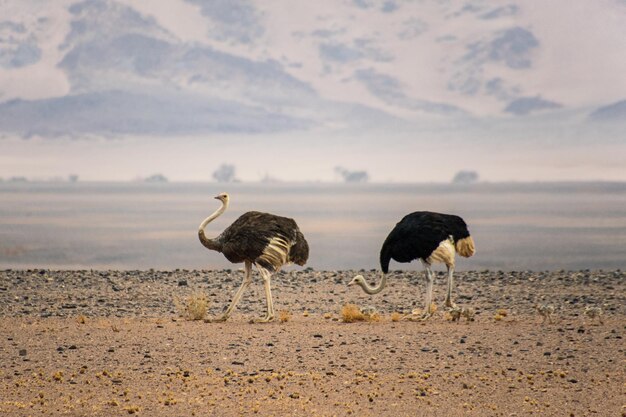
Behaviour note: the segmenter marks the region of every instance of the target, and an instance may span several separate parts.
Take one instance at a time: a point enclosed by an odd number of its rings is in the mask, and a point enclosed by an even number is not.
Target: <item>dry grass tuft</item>
[[[175,299],[174,301],[180,315],[187,320],[203,320],[208,310],[208,299],[206,294],[198,291],[191,294],[185,300]]]
[[[381,321],[381,316],[375,309],[371,308],[360,309],[357,305],[353,304],[347,304],[342,307],[341,314],[342,319],[344,322],[349,323],[360,321],[373,322],[377,322]]]
[[[347,304],[342,307],[341,314],[342,320],[347,323],[350,323],[360,321],[364,321],[365,317],[357,305],[353,304]]]
[[[135,414],[139,412],[140,410],[140,408],[138,406],[134,405],[130,405],[123,408],[125,409],[123,410],[127,411],[128,414]]]
[[[279,320],[282,324],[291,320],[292,316],[291,312],[287,310],[283,310],[279,311]]]
[[[379,322],[381,321],[381,317],[379,313],[376,312],[372,314],[363,314],[364,320],[368,322]]]
[[[328,312],[326,313],[324,313],[323,318],[327,320],[332,318],[332,313]]]
[[[85,318],[87,317],[81,314],[76,319],[77,323],[80,324],[86,324],[87,319]]]
[[[508,311],[506,309],[502,308],[498,309],[496,312],[497,316],[498,315],[505,317],[508,315]]]
[[[393,312],[391,315],[391,321],[393,322],[397,322],[401,320],[403,316],[401,313],[397,312]]]

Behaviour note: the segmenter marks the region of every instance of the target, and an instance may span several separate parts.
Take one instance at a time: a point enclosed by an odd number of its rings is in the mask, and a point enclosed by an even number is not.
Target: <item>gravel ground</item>
[[[277,274],[272,281],[275,308],[289,320],[250,325],[249,320],[265,314],[264,291],[258,275],[228,322],[218,324],[182,318],[184,304],[191,295],[205,294],[209,305],[208,318],[221,314],[242,279],[241,270],[205,271],[79,271],[9,270],[0,272],[0,410],[3,415],[166,415],[388,415],[507,416],[518,415],[626,416],[626,343],[626,275],[620,271],[576,271],[530,272],[473,271],[456,273],[455,302],[476,311],[475,321],[450,322],[442,306],[446,278],[440,273],[435,283],[435,299],[441,305],[428,321],[392,320],[392,312],[407,314],[422,306],[424,283],[422,272],[391,272],[387,288],[375,296],[367,296],[358,288],[345,286],[358,271],[302,271]],[[343,323],[340,309],[347,303],[376,309],[381,319],[371,322]],[[544,323],[534,308],[538,304],[554,305],[553,323]],[[602,308],[602,321],[583,314],[586,306]],[[376,271],[361,271],[370,282],[378,279]]]

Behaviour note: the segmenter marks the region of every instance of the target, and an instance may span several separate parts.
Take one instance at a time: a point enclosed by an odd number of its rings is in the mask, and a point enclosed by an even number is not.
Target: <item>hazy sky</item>
[[[0,179],[21,176],[40,180],[77,174],[83,180],[131,180],[159,173],[178,181],[207,181],[222,162],[236,165],[238,179],[255,181],[267,176],[284,181],[340,181],[334,167],[367,171],[372,182],[448,182],[459,169],[475,170],[486,181],[625,180],[626,72],[626,5],[623,0],[485,1],[451,1],[349,0],[335,1],[171,0],[137,1],[133,0],[41,1],[0,0],[0,129]]]

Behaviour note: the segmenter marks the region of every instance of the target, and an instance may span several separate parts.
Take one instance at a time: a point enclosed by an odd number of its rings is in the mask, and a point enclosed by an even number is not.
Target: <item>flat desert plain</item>
[[[83,271],[7,270],[0,273],[0,414],[8,416],[101,416],[124,415],[157,416],[529,416],[626,416],[626,275],[620,271],[575,271],[529,272],[477,271],[456,273],[455,303],[475,311],[474,320],[451,321],[443,305],[446,281],[440,272],[434,285],[437,308],[432,318],[420,322],[413,313],[423,307],[424,279],[422,271],[390,272],[387,288],[375,296],[365,295],[360,288],[346,285],[358,271],[296,271],[276,274],[272,283],[277,319],[270,323],[250,323],[265,314],[265,296],[259,275],[229,320],[218,324],[189,316],[208,306],[207,319],[216,317],[225,309],[243,277],[241,270],[203,271]],[[364,321],[345,323],[342,308],[351,303],[372,314]],[[554,313],[545,319],[537,312],[536,305],[554,306]],[[379,278],[375,271],[360,271],[372,283]],[[599,307],[600,316],[585,315],[585,307]]]

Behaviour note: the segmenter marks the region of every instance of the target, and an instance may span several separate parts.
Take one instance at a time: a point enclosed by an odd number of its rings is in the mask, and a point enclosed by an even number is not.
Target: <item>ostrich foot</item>
[[[207,323],[218,323],[225,322],[228,318],[230,316],[224,315],[214,319],[205,319],[204,322]]]
[[[458,308],[456,304],[457,303],[452,302],[452,300],[448,299],[445,301],[445,305],[447,308],[456,309]]]
[[[422,321],[426,320],[432,316],[432,313],[430,312],[424,312],[421,316],[419,320]]]
[[[274,316],[272,316],[266,315],[265,317],[258,319],[254,319],[249,322],[253,323],[266,323],[270,322],[274,320]]]
[[[430,313],[426,312],[421,314],[418,312],[412,312],[401,317],[402,320],[413,321],[423,321],[431,317],[433,315]]]

